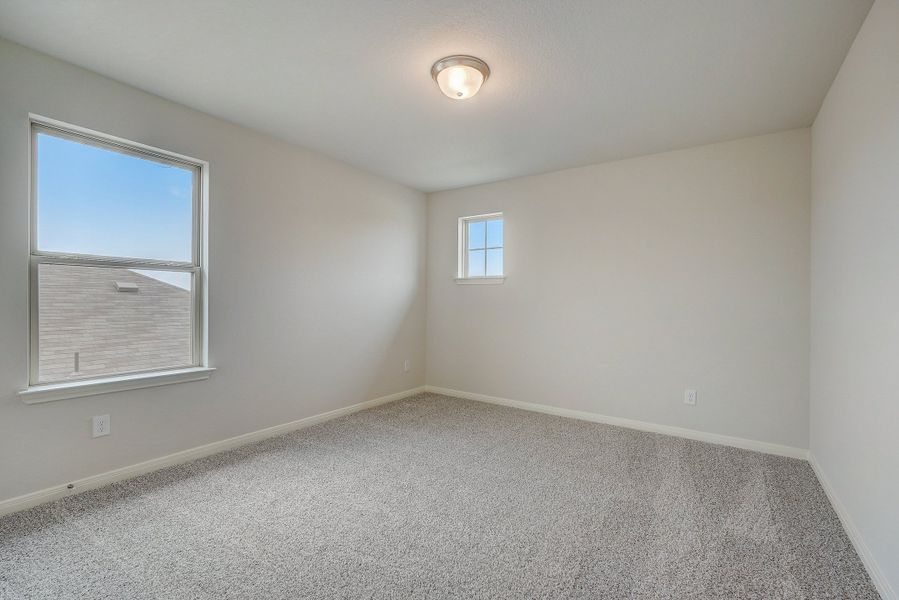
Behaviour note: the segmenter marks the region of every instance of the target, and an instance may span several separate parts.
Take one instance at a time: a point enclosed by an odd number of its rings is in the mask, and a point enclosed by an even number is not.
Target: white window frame
[[[37,115],[31,114],[29,118],[30,137],[29,192],[30,213],[29,268],[29,355],[28,388],[18,394],[27,403],[42,402],[209,378],[213,370],[208,363],[208,162],[200,160]],[[193,173],[192,224],[192,261],[172,261],[40,251],[37,246],[37,136],[39,132],[169,165],[191,169]],[[39,293],[38,270],[41,264],[175,271],[192,273],[191,364],[176,368],[143,370],[102,376],[92,376],[55,383],[39,383]]]
[[[505,220],[502,212],[491,213],[459,217],[458,222],[458,262],[456,282],[462,284],[502,284],[505,280],[506,267],[505,256]],[[503,249],[503,275],[497,276],[469,276],[468,254],[469,230],[470,223],[484,222],[497,219],[503,219],[503,246],[489,248],[485,248],[485,254],[487,249]]]

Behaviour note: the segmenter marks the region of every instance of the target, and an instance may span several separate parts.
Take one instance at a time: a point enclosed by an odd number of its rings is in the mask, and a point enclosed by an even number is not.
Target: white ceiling
[[[873,0],[273,0],[5,0],[0,3],[0,35],[167,98],[321,152],[424,191],[433,191],[809,125]],[[443,56],[458,53],[474,54],[489,63],[493,75],[474,99],[458,102],[443,96],[428,74],[432,63]]]

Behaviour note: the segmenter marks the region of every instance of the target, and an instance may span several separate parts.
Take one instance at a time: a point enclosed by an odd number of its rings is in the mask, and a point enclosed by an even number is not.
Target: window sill
[[[478,277],[460,278],[456,278],[455,281],[458,284],[502,284],[505,280],[504,275],[499,277]]]
[[[192,367],[183,369],[116,376],[80,381],[74,381],[32,386],[19,392],[19,399],[28,404],[33,404],[94,395],[208,379],[215,369],[207,367]]]

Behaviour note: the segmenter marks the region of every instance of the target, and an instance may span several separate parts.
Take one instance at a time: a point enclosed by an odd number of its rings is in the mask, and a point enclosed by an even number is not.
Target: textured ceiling
[[[427,192],[809,125],[866,14],[872,0],[416,0],[67,0],[3,0],[0,4],[0,35],[175,101],[299,144]],[[477,55],[489,63],[493,75],[474,99],[460,102],[445,98],[428,75],[434,60],[456,52]]]

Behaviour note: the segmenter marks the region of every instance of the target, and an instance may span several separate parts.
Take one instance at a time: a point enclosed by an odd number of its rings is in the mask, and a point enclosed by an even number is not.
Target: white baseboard
[[[899,600],[899,596],[891,586],[844,505],[842,503],[814,455],[810,451],[809,456],[809,462],[855,549],[883,600]]]
[[[171,466],[187,462],[268,438],[284,434],[369,408],[402,399],[425,391],[425,385],[412,389],[381,397],[290,422],[237,436],[106,472],[19,496],[0,501],[0,516],[26,509],[47,502]]]
[[[604,415],[597,413],[561,408],[548,405],[520,401],[428,385],[425,391],[456,397],[553,415],[572,418],[683,438],[804,460],[808,459],[808,450],[799,448],[688,429],[684,428]]]

